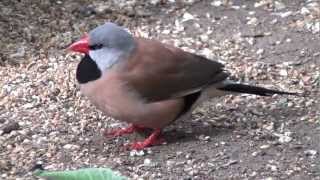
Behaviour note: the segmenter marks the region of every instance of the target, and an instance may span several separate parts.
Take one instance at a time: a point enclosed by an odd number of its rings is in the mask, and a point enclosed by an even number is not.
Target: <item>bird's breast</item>
[[[160,128],[168,124],[175,119],[182,110],[184,103],[182,99],[167,100],[158,102],[148,103],[135,92],[134,89],[130,89],[127,85],[126,81],[120,78],[116,72],[109,71],[111,72],[104,73],[102,77],[97,80],[88,82],[84,84],[80,84],[80,89],[83,94],[89,98],[89,99],[95,106],[106,114],[116,119],[135,124],[140,125],[151,128]]]
[[[107,72],[100,78],[94,81],[89,82],[84,84],[80,84],[80,89],[83,94],[88,97],[91,102],[99,109],[105,113],[115,118],[123,119],[126,113],[124,113],[124,109],[129,110],[134,102],[139,103],[138,97],[135,97],[134,93],[126,87],[126,83],[118,78],[116,74]]]

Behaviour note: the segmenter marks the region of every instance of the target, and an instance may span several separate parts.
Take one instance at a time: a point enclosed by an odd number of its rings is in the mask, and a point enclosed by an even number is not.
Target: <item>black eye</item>
[[[89,46],[90,50],[95,50],[100,49],[104,46],[101,44],[94,44],[96,45],[91,45]]]

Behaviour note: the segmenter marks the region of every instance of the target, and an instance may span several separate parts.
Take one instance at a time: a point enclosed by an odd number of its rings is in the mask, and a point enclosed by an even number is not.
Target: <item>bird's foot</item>
[[[135,142],[125,146],[131,148],[129,149],[141,150],[145,148],[150,146],[157,145],[161,144],[165,142],[164,138],[160,137],[161,135],[161,131],[162,130],[158,129],[154,131],[148,138],[143,141],[139,142]]]
[[[143,131],[145,128],[141,126],[136,125],[132,125],[126,128],[122,128],[114,130],[110,131],[112,132],[107,131],[103,134],[105,134],[105,136],[110,137],[115,137],[133,133],[137,131]]]

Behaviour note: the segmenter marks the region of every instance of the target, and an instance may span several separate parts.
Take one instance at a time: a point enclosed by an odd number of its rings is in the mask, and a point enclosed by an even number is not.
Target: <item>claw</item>
[[[110,132],[105,132],[105,134],[104,132],[105,136],[110,137],[114,137],[121,136],[126,134],[130,134],[135,132],[138,131],[142,131],[146,128],[140,126],[134,125],[132,125],[126,128],[122,128],[114,130]]]
[[[164,139],[160,137],[161,133],[161,131],[162,130],[158,129],[154,131],[148,138],[143,141],[139,142],[135,142],[128,145],[130,149],[141,150],[145,148],[150,146],[157,145],[164,143],[165,141]]]

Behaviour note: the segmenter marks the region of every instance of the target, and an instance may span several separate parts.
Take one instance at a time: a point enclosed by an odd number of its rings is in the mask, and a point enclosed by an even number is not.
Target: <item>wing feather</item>
[[[200,91],[209,84],[218,83],[222,81],[228,77],[228,74],[224,71],[224,67],[221,63],[207,59],[201,56],[196,55],[171,46],[163,44],[159,42],[140,38],[135,40],[137,45],[125,66],[125,72],[122,77],[127,81],[129,86],[145,99],[149,101],[158,101],[172,98],[181,97]]]

